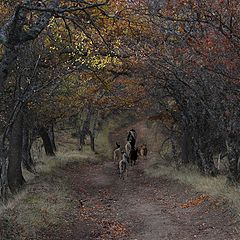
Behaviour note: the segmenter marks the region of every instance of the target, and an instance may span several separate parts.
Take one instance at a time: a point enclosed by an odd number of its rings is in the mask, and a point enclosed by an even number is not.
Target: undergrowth
[[[116,126],[114,121],[107,123],[103,131],[98,136],[96,140],[96,147],[98,154],[93,153],[88,145],[84,147],[82,151],[77,151],[77,139],[72,137],[71,131],[62,131],[58,132],[56,138],[58,146],[58,151],[55,157],[46,157],[43,152],[38,153],[39,157],[36,162],[36,166],[37,174],[33,175],[24,170],[23,173],[27,183],[24,189],[17,194],[11,197],[7,204],[0,205],[0,240],[28,240],[32,239],[37,240],[45,239],[43,233],[50,229],[58,228],[57,226],[71,225],[77,217],[78,213],[77,207],[79,204],[72,196],[71,190],[68,185],[66,178],[60,174],[62,169],[69,165],[78,164],[78,165],[91,164],[99,164],[111,155],[111,148],[108,139],[109,132]]]

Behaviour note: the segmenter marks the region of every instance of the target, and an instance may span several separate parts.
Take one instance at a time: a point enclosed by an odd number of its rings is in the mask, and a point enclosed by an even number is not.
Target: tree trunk
[[[90,125],[92,113],[92,110],[90,106],[87,113],[87,116],[83,123],[83,124],[82,128],[79,134],[79,149],[81,152],[83,145],[85,145],[85,139],[87,134],[89,134],[90,129]]]
[[[226,145],[227,145],[227,153],[229,165],[229,172],[228,179],[231,184],[233,184],[239,181],[238,164],[239,159],[240,155],[238,150],[237,148],[237,144],[236,145],[235,141],[237,142],[237,140],[232,139],[228,141]]]
[[[83,130],[78,134],[80,135],[79,138],[79,151],[81,151],[83,146],[84,144],[85,146],[85,137],[86,135],[84,131]]]
[[[179,157],[178,159],[176,147],[174,140],[171,139],[172,154],[175,165],[176,163],[177,170],[179,168],[181,163],[179,161]]]
[[[216,176],[218,173],[218,171],[214,164],[213,157],[213,156],[206,148],[204,152],[200,149],[198,149],[198,154],[201,161],[201,165],[202,165],[200,169],[204,172],[205,176],[206,175]]]
[[[229,169],[229,174],[228,179],[231,183],[235,183],[238,182],[239,178],[238,169],[238,163],[239,155],[235,149],[231,149],[228,153]]]
[[[43,141],[43,145],[45,150],[46,155],[49,156],[55,156],[55,155],[52,145],[51,140],[48,133],[47,129],[45,127],[41,127],[39,130],[39,133]]]
[[[22,155],[23,165],[28,171],[32,173],[36,173],[36,170],[34,169],[34,165],[30,150],[31,150],[30,138],[29,137],[29,130],[25,123],[24,125],[23,130],[23,138],[22,151]]]
[[[4,83],[6,82],[8,75],[15,60],[17,56],[17,50],[13,47],[9,47],[5,49],[3,56],[1,60],[0,69],[0,97],[4,90]]]
[[[95,140],[94,136],[91,131],[89,131],[90,141],[91,150],[94,152],[95,152]]]
[[[9,154],[8,175],[8,184],[10,189],[12,193],[16,193],[23,185],[25,181],[22,174],[22,169],[21,165],[22,161],[22,157],[23,131],[23,118],[22,113],[19,113],[14,122],[11,130],[10,141]]]
[[[187,164],[191,161],[192,153],[192,149],[191,138],[188,132],[188,131],[185,130],[183,135],[181,149],[182,149],[181,154],[182,162],[183,164]]]
[[[1,143],[0,150],[0,169],[1,173],[0,178],[0,198],[5,202],[7,201],[8,189],[7,172],[8,164],[8,160],[7,156],[6,149],[3,143]]]
[[[218,175],[219,172],[217,168],[214,163],[213,156],[212,152],[209,150],[208,150],[205,155],[206,159],[207,159],[208,171],[208,175],[210,175],[214,177]]]
[[[52,147],[55,153],[57,150],[55,139],[54,126],[54,124],[51,124],[50,131],[49,132],[49,136],[51,140]]]

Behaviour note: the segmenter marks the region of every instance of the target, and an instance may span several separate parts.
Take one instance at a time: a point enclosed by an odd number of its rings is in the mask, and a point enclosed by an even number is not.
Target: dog
[[[120,179],[121,179],[125,180],[124,179],[125,174],[127,177],[127,167],[129,162],[129,158],[127,154],[123,152],[122,157],[122,158],[119,162],[119,175]]]
[[[121,159],[121,155],[122,155],[120,146],[116,141],[116,145],[117,147],[114,151],[114,152],[113,156],[114,154],[113,158],[114,162],[119,162]]]
[[[138,151],[140,156],[145,157],[146,157],[148,152],[147,145],[146,144],[142,144],[139,148],[138,146]]]
[[[130,142],[126,142],[128,143],[125,145],[125,151],[129,158],[129,156],[130,152],[132,148],[132,146]]]
[[[135,146],[137,135],[135,130],[133,129],[131,129],[128,134],[127,139],[127,140],[131,145],[133,149]]]
[[[138,152],[139,152],[138,148],[132,148],[130,151],[129,157],[130,163],[131,166],[136,165],[136,161],[138,157]]]

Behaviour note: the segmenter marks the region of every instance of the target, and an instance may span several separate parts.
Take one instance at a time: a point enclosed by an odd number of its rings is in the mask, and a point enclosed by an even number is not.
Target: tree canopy
[[[12,192],[16,192],[24,183],[21,167],[23,162],[28,169],[33,169],[30,151],[32,142],[38,135],[42,138],[47,154],[54,154],[55,149],[47,149],[47,145],[55,146],[51,139],[54,124],[65,119],[81,120],[77,130],[81,146],[87,133],[94,140],[97,127],[109,114],[126,110],[141,111],[161,121],[166,128],[173,143],[180,146],[178,165],[193,162],[198,165],[200,170],[206,174],[217,175],[217,170],[213,162],[213,155],[218,154],[227,154],[229,162],[229,180],[235,182],[239,180],[238,163],[240,152],[239,134],[240,130],[240,91],[239,60],[240,4],[236,1],[215,0],[210,2],[193,0],[169,1],[144,0],[130,1],[125,0],[73,1],[53,0],[33,1],[29,0],[13,1],[0,1],[0,56],[0,166],[1,176],[0,185],[2,198],[7,198],[8,186]]]

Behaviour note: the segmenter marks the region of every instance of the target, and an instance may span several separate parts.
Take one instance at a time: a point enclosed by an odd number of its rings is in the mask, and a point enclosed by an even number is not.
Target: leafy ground
[[[130,170],[128,179],[124,181],[120,181],[116,173],[116,168],[110,160],[101,165],[79,167],[74,165],[64,170],[71,187],[79,201],[79,219],[69,228],[60,228],[48,232],[48,236],[44,239],[134,239],[198,239],[239,239],[230,214],[217,202],[174,181],[152,178],[144,176],[143,167],[146,162],[142,162]]]
[[[57,202],[66,199],[66,205],[61,205],[64,209],[55,209],[56,215],[60,212],[59,218],[51,223],[46,218],[46,226],[44,226],[31,237],[19,237],[19,232],[13,237],[13,228],[5,239],[31,239],[54,240],[63,240],[70,239],[74,240],[135,239],[139,240],[180,239],[218,239],[222,240],[239,239],[239,235],[237,229],[237,224],[228,207],[208,196],[176,181],[160,177],[151,177],[147,175],[145,170],[151,167],[151,158],[154,152],[149,145],[151,151],[147,159],[139,159],[136,166],[130,168],[128,177],[124,180],[120,180],[117,173],[117,165],[112,160],[107,158],[102,161],[90,161],[86,164],[79,164],[78,162],[70,163],[63,167],[58,168],[52,175],[51,179],[45,179],[46,182],[53,182],[46,189],[40,188],[43,191],[52,193],[52,202],[48,202],[48,208],[55,206]],[[115,131],[111,136],[111,143],[117,142],[123,143],[126,136],[127,128]],[[138,126],[134,126],[138,129],[139,137],[139,142],[144,140],[145,131],[142,125]],[[59,196],[53,188],[56,183],[64,189]],[[35,199],[31,199],[30,205],[40,200]],[[4,224],[9,226],[9,222],[2,221],[2,228]],[[42,209],[35,209],[37,215]],[[13,207],[9,214],[16,209]],[[37,194],[33,193],[32,198]],[[28,226],[31,228],[31,221]],[[47,210],[45,217],[47,217]]]

